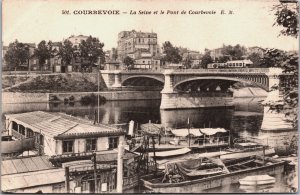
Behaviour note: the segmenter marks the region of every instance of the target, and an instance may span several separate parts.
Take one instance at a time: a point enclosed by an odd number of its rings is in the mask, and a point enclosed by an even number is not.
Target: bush
[[[93,94],[81,97],[80,101],[82,105],[96,105],[98,101],[97,98],[97,96],[96,95],[92,93]],[[99,100],[101,104],[105,103],[106,102],[106,98],[102,96],[99,95]]]

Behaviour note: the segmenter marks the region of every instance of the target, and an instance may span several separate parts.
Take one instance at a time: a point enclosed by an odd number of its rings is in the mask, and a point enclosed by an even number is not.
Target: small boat
[[[256,155],[261,156],[265,155],[266,156],[274,155],[275,153],[275,149],[271,147],[267,146],[251,141],[244,140],[243,142],[239,142],[235,143],[234,144],[233,148],[227,149],[228,153],[220,156],[221,159],[223,160],[240,158],[250,156]]]
[[[257,185],[262,185],[271,184],[275,183],[275,178],[268,175],[255,175],[251,176],[248,176],[244,178],[239,180],[239,183],[242,185],[252,185],[250,186]]]

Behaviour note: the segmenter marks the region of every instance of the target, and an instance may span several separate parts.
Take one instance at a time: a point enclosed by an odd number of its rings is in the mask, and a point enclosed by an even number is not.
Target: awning
[[[144,133],[152,135],[157,135],[161,133],[161,129],[162,131],[164,127],[161,124],[147,123],[146,124],[142,124],[141,127],[141,129]]]
[[[176,136],[183,137],[189,136],[188,135],[189,133],[195,136],[200,136],[204,135],[198,130],[200,129],[174,129],[170,131]]]
[[[155,152],[155,156],[158,157],[167,157],[171,156],[182,155],[187,153],[191,151],[191,149],[187,148],[182,148],[180,149],[167,151],[161,152]],[[152,152],[148,154],[150,155],[148,156],[154,156],[154,153]]]
[[[224,133],[228,131],[223,128],[203,128],[199,130],[201,131],[201,132],[206,135],[213,135],[220,132],[220,133]]]

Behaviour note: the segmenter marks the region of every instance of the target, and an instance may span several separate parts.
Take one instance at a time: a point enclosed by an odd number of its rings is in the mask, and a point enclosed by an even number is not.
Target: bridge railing
[[[232,68],[228,69],[177,69],[172,72],[176,72],[193,73],[197,72],[197,73],[201,72],[214,73],[231,73],[235,72],[248,73],[266,73],[270,71],[270,69],[268,68]]]
[[[231,68],[229,69],[162,69],[158,70],[146,69],[142,69],[126,70],[122,70],[123,73],[162,73],[162,74],[166,71],[168,71],[174,73],[268,73],[272,72],[276,69],[276,70],[279,68]]]

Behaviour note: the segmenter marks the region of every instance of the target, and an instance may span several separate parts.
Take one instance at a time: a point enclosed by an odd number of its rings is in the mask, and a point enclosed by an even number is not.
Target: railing
[[[124,70],[120,70],[120,72],[125,73],[164,73],[164,71],[168,71],[172,73],[272,73],[272,72],[276,73],[280,73],[281,68],[226,68],[222,69],[162,69],[158,70],[146,69],[140,69]]]
[[[193,73],[203,73],[234,73],[238,72],[245,73],[266,73],[270,71],[270,69],[268,68],[231,68],[229,69],[177,69],[172,72],[174,72]]]

